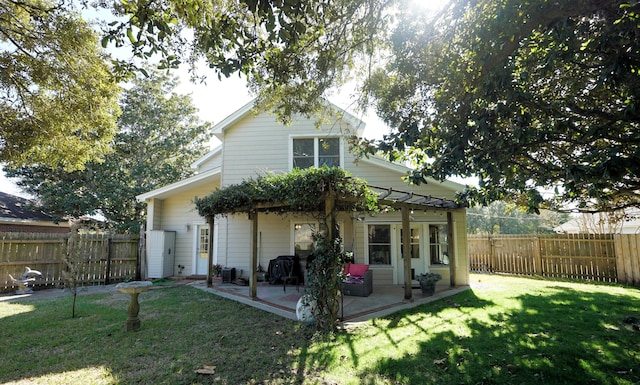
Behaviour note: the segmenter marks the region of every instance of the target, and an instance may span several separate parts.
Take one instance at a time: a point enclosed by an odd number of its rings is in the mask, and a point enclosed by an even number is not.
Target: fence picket
[[[58,286],[62,284],[62,272],[65,267],[63,259],[65,243],[70,234],[28,233],[0,233],[0,290],[12,290],[13,284],[9,278],[9,274],[18,279],[23,273],[26,266],[43,273],[43,278],[35,281],[35,286]],[[92,285],[105,283],[106,277],[106,244],[109,238],[109,234],[81,234],[79,242],[85,256],[81,269],[81,280],[83,285]],[[138,242],[138,237],[125,234],[112,235],[117,241],[118,247],[114,247],[112,251],[112,259],[117,261],[119,268],[113,269],[109,277],[110,283],[129,279],[136,274]]]
[[[625,283],[640,286],[640,235],[630,235],[556,234],[547,235],[512,235],[468,236],[470,270],[474,272],[496,272],[520,275],[536,275],[549,277]]]

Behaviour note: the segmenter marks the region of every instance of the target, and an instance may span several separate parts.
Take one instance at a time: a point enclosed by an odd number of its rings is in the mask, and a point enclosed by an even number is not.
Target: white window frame
[[[319,222],[312,220],[296,219],[292,219],[290,223],[290,255],[295,255],[295,224],[310,224],[315,225],[317,230],[319,227]],[[337,221],[339,229],[339,235],[343,242],[343,248],[344,246],[344,222],[341,220]]]
[[[452,245],[452,240],[448,239],[450,233],[448,229],[446,235],[447,237],[447,244],[446,242],[448,256],[449,260],[446,264],[432,264],[431,246],[434,245],[441,247],[445,243],[440,242],[432,244],[430,236],[430,226],[448,226],[448,223],[444,222],[434,222],[432,223],[428,223],[426,227],[426,238],[427,256],[427,260],[428,266],[433,267],[446,267],[448,268],[451,264],[450,258]]]
[[[382,222],[365,221],[363,224],[364,228],[364,245],[365,263],[374,268],[395,268],[396,263],[394,261],[395,258],[397,258],[396,248],[394,245],[394,240],[397,227],[396,223],[386,221]],[[369,248],[368,225],[386,225],[390,226],[390,264],[371,264],[370,259]]]
[[[289,154],[288,159],[290,172],[293,168],[293,143],[294,139],[314,139],[314,167],[317,168],[319,167],[319,145],[320,139],[326,139],[335,138],[339,139],[339,154],[340,158],[339,163],[340,168],[344,168],[344,140],[341,135],[335,134],[324,135],[310,134],[305,135],[289,135]]]
[[[393,273],[393,283],[397,284],[397,278],[398,270],[404,267],[398,263],[399,252],[401,254],[400,246],[402,242],[400,238],[400,231],[402,224],[394,220],[382,221],[378,220],[374,221],[368,220],[361,223],[363,227],[364,259],[366,264],[369,264],[370,268],[392,269]],[[391,232],[391,264],[371,264],[369,252],[368,225],[389,225]],[[428,272],[431,268],[446,267],[450,267],[450,264],[431,264],[431,245],[429,237],[429,228],[431,225],[446,226],[448,223],[439,221],[433,222],[428,221],[424,222],[421,221],[412,223],[412,227],[419,227],[421,238],[419,244],[425,259],[422,260],[424,270]],[[448,240],[447,245],[450,251],[453,246],[452,240]],[[453,237],[455,240],[455,233]]]

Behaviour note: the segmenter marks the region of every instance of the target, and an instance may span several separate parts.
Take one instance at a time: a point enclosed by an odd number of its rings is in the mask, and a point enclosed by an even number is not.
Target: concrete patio
[[[186,279],[175,277],[175,285],[189,285],[201,290],[288,318],[293,320],[297,319],[295,309],[298,300],[305,290],[302,284],[297,291],[295,285],[286,285],[286,292],[282,285],[271,285],[265,282],[259,282],[257,288],[257,299],[252,299],[249,295],[249,286],[240,285],[229,283],[222,283],[220,279],[214,280],[213,287],[206,287],[206,281],[200,278],[190,277]],[[412,300],[404,300],[404,288],[400,285],[389,286],[374,286],[372,294],[367,297],[345,296],[343,302],[343,321],[348,322],[358,322],[385,316],[400,310],[414,307],[456,294],[469,289],[469,285],[454,288],[438,287],[436,293],[432,296],[424,296],[419,289],[412,289]],[[16,295],[12,293],[3,293],[0,297],[0,301],[10,300],[14,301],[34,296],[39,297],[56,297],[70,295],[70,291],[54,288],[36,290],[32,293],[20,295]],[[118,292],[114,285],[85,286],[79,290],[79,295]],[[162,289],[159,287],[153,289]]]
[[[348,322],[355,322],[364,321],[378,317],[382,317],[400,310],[410,308],[451,296],[469,289],[469,285],[453,288],[439,288],[433,296],[424,296],[419,289],[413,289],[411,300],[404,300],[404,288],[400,285],[392,285],[390,286],[374,286],[372,294],[368,297],[344,296],[343,305],[343,321]],[[304,292],[304,287],[300,286],[297,291],[295,285],[286,285],[286,292],[281,285],[273,285],[263,282],[259,282],[257,288],[257,299],[252,299],[249,295],[249,287],[230,283],[224,283],[214,279],[213,286],[209,289],[204,281],[194,281],[191,285],[196,288],[264,310],[291,319],[296,320],[295,308],[298,300]]]

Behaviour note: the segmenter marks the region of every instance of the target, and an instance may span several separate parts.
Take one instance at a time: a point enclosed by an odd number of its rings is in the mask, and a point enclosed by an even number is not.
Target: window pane
[[[390,225],[368,225],[368,235],[369,243],[368,247],[369,255],[369,263],[375,265],[391,265],[391,238]]]
[[[304,260],[310,255],[314,248],[314,244],[313,235],[316,231],[315,224],[307,223],[295,223],[294,226],[294,245],[295,255]]]
[[[447,234],[448,230],[446,225],[429,225],[429,232],[430,254],[431,264],[443,264],[448,265],[449,263]]]
[[[294,157],[314,157],[314,141],[313,137],[308,139],[293,139],[293,153]]]
[[[293,139],[293,168],[308,168],[314,166],[314,138],[308,138],[306,139]]]
[[[420,237],[420,228],[411,228],[410,234],[410,238],[411,258],[417,259],[420,258],[420,249],[419,245]],[[403,231],[404,230],[400,229],[400,243],[401,257],[403,258],[402,252],[404,251],[403,236]]]
[[[369,243],[390,243],[390,225],[369,225]]]
[[[322,167],[324,164],[328,167],[340,167],[340,157],[338,156],[336,157],[320,157],[319,160],[319,167]]]
[[[369,244],[369,263],[372,265],[391,265],[390,249],[390,245],[373,245]]]
[[[314,162],[313,158],[298,158],[294,157],[293,162],[293,167],[296,168],[304,169],[306,168],[310,168],[314,166]]]
[[[339,138],[319,138],[319,167],[325,165],[329,167],[340,167],[340,142]]]
[[[209,249],[209,228],[201,227],[200,228],[199,241],[198,245],[199,253],[199,257],[203,259],[208,259]]]
[[[326,155],[331,156],[339,156],[340,153],[339,148],[339,138],[319,138],[319,154],[322,156]]]

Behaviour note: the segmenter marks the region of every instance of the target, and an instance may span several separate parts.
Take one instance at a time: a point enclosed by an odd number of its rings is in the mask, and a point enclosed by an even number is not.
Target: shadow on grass
[[[480,300],[471,292],[454,297],[467,330],[462,332],[460,323],[446,314],[451,307],[444,301],[393,315],[379,332],[389,334],[393,329],[413,322],[422,335],[418,339],[417,352],[396,358],[383,358],[376,363],[373,370],[378,376],[405,384],[456,384],[460,383],[479,384],[538,384],[542,383],[565,384],[637,384],[640,380],[640,335],[623,323],[624,317],[640,313],[640,304],[637,298],[598,292],[577,291],[560,286],[552,287],[543,294],[535,293],[515,296],[512,305],[507,307]],[[482,314],[471,308],[466,307],[465,303],[478,303],[482,308]],[[360,373],[361,378],[370,377],[371,369]],[[437,323],[450,322],[451,327]],[[394,344],[394,338],[388,337],[389,343]]]
[[[349,383],[446,384],[519,384],[562,383],[632,384],[640,381],[640,335],[621,321],[627,316],[640,314],[639,297],[609,293],[604,289],[578,291],[559,285],[549,285],[544,291],[526,290],[479,296],[470,290],[449,298],[374,320],[346,332],[320,339],[314,337],[313,329],[296,322],[188,287],[168,287],[140,294],[141,330],[133,333],[124,331],[129,296],[119,293],[79,297],[78,318],[70,319],[71,299],[66,297],[46,301],[35,299],[14,304],[0,303],[0,356],[5,357],[0,368],[0,383],[11,382],[86,384],[140,384],[276,384],[329,383],[323,377],[339,378],[348,370]],[[197,375],[195,370],[206,366],[215,366],[215,374]]]
[[[0,356],[5,357],[0,368],[0,383],[30,379],[35,383],[51,383],[55,378],[59,383],[180,384],[216,383],[223,384],[260,383],[275,382],[285,384],[300,384],[307,370],[298,358],[308,349],[313,330],[299,323],[188,287],[169,287],[143,293],[139,296],[141,328],[138,332],[124,332],[129,297],[120,293],[102,294],[78,297],[78,318],[70,318],[71,297],[51,299],[0,303],[0,315],[9,305],[18,308],[18,313],[0,318],[2,337]],[[196,374],[195,370],[206,366],[215,366],[215,374],[207,375]],[[70,378],[78,373],[84,377],[76,381]]]

